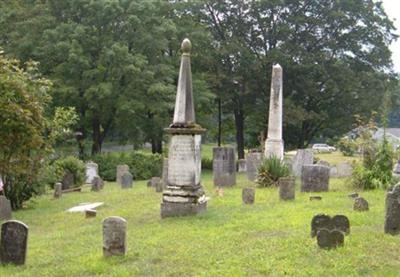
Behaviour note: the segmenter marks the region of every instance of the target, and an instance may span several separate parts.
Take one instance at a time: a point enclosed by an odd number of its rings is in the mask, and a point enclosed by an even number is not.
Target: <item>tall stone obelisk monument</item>
[[[161,217],[181,216],[192,215],[206,210],[207,201],[201,183],[201,135],[205,130],[195,123],[195,116],[193,100],[192,83],[190,60],[191,43],[188,39],[184,39],[181,46],[182,52],[176,99],[173,122],[165,131],[172,136],[170,141],[168,163],[168,173],[166,187],[163,192],[161,207]]]
[[[264,154],[266,158],[274,156],[282,160],[284,155],[284,145],[282,137],[282,118],[283,114],[282,109],[282,89],[283,85],[282,78],[282,67],[278,64],[273,65],[272,72],[271,86],[270,103],[269,111],[268,132],[267,138],[265,142],[265,152]]]

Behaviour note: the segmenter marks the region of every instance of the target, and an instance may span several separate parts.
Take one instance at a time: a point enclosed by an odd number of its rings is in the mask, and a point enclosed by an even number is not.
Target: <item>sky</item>
[[[385,11],[389,18],[393,21],[396,28],[396,34],[400,36],[400,0],[382,0],[384,7]],[[393,43],[390,47],[391,50],[393,54],[392,55],[392,59],[394,64],[394,68],[397,73],[400,73],[400,38],[399,36],[398,40]]]

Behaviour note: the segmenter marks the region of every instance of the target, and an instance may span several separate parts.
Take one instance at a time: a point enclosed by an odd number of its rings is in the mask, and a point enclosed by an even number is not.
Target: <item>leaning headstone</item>
[[[54,186],[54,198],[60,198],[62,195],[62,184],[60,183],[56,183]]]
[[[279,64],[275,64],[272,68],[272,72],[270,92],[269,118],[268,121],[268,133],[267,138],[265,142],[265,149],[264,156],[267,158],[276,157],[282,160],[284,156],[284,145],[282,137],[282,128],[283,112],[282,108],[283,96],[283,72],[282,68]]]
[[[400,196],[400,183],[399,183],[395,186],[388,189],[386,196],[386,211],[384,229],[385,233],[390,233],[388,234],[396,235],[400,233],[400,200],[399,202]]]
[[[133,186],[133,177],[131,173],[129,172],[125,172],[121,177],[121,188],[125,189],[126,188],[132,188]]]
[[[304,165],[302,170],[301,185],[301,192],[316,192],[329,191],[329,168],[325,166],[317,165]]]
[[[278,181],[279,185],[279,195],[281,200],[291,200],[295,199],[295,178],[289,177],[282,177],[281,179],[280,177]]]
[[[244,159],[240,159],[237,161],[238,165],[238,172],[246,172],[247,168],[246,170],[246,160]]]
[[[21,265],[25,264],[27,250],[28,230],[28,226],[23,223],[23,222],[15,220],[10,220],[3,223],[1,227],[1,232],[0,255],[0,260],[2,264],[10,264]]]
[[[253,188],[243,188],[242,193],[242,200],[244,204],[253,204],[255,200],[255,189]]]
[[[116,174],[116,178],[117,184],[120,184],[121,185],[123,173],[124,175],[127,172],[129,172],[129,166],[125,164],[123,165],[118,165],[117,167]]]
[[[369,209],[369,205],[367,201],[367,200],[362,197],[358,197],[354,199],[354,201],[353,210],[358,211],[368,211]]]
[[[213,180],[214,186],[218,186],[222,187],[229,186],[234,186],[236,183],[236,170],[235,149],[232,147],[213,147]]]
[[[173,121],[171,125],[165,131],[171,135],[168,157],[168,177],[167,186],[163,191],[161,207],[161,218],[177,216],[182,216],[195,215],[206,210],[208,200],[201,184],[201,134],[205,132],[203,128],[195,122],[195,113],[194,109],[190,60],[191,43],[188,39],[184,39],[181,46],[182,53],[180,70],[179,75]]]
[[[104,186],[104,182],[101,177],[97,176],[95,176],[92,180],[91,192],[92,191],[100,191]]]
[[[168,179],[168,158],[164,158],[163,161],[163,165],[162,178],[163,188],[166,188]]]
[[[12,213],[11,208],[11,204],[9,200],[3,195],[0,195],[0,221],[7,220],[11,219]]]
[[[74,176],[72,172],[66,171],[64,175],[61,184],[62,182],[62,189],[64,190],[71,189],[69,188],[73,187],[75,181],[74,180]]]
[[[302,173],[302,169],[303,165],[312,165],[314,160],[314,158],[312,149],[299,149],[293,159],[292,166],[292,171],[295,177],[300,177]]]
[[[256,152],[251,152],[246,155],[246,166],[247,172],[246,170],[248,180],[251,181],[255,181],[257,177],[258,173],[258,167],[261,165],[262,161],[262,153]]]
[[[96,163],[92,162],[88,162],[87,164],[86,162],[86,182],[87,184],[91,184],[93,180],[97,175],[98,177],[98,165]]]
[[[125,219],[116,216],[112,216],[103,220],[103,255],[106,257],[117,255],[125,255],[126,251],[126,228],[127,224]]]

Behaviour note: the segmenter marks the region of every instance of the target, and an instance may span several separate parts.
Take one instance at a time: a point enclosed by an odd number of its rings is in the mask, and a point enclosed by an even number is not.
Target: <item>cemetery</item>
[[[362,1],[348,5],[339,1],[326,1],[322,4],[278,1],[199,2],[151,1],[71,0],[71,2],[21,1],[0,3],[0,86],[0,276],[366,276],[396,276],[400,274],[400,151],[386,136],[386,129],[393,130],[400,122],[400,87],[398,71],[393,66],[390,44],[396,39],[395,27],[380,2]],[[359,33],[377,32],[376,40],[366,41]],[[23,31],[32,26],[32,36]],[[297,18],[304,13],[304,21]],[[374,137],[381,130],[379,140]]]

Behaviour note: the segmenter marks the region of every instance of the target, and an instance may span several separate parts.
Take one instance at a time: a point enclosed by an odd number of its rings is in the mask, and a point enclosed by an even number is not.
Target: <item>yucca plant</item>
[[[258,168],[258,173],[256,182],[262,187],[268,187],[277,185],[279,178],[284,177],[290,176],[290,171],[288,166],[280,159],[274,156],[269,158],[264,159],[261,164]]]

